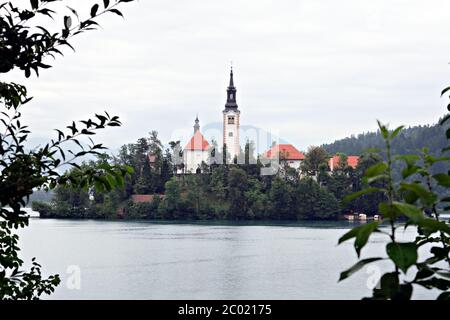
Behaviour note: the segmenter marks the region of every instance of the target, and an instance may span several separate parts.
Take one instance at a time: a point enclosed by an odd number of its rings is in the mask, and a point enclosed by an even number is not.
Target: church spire
[[[195,121],[194,130],[194,134],[198,131],[200,130],[199,119],[198,120],[198,116],[197,114]]]
[[[229,85],[227,89],[227,101],[225,107],[227,109],[237,109],[238,107],[237,103],[236,102],[236,91],[237,91],[234,85],[233,73],[233,69],[231,66],[230,76],[230,80]]]
[[[233,74],[233,69],[231,65],[230,78],[229,88],[230,87],[234,87]]]

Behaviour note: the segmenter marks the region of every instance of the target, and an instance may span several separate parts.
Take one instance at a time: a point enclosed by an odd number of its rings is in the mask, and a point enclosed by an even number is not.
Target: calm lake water
[[[369,287],[380,272],[390,265],[377,264],[375,269],[365,269],[341,283],[337,282],[340,272],[357,261],[351,242],[336,246],[338,238],[356,224],[345,222],[308,222],[277,224],[243,224],[144,222],[40,219],[32,217],[29,228],[20,231],[23,257],[28,261],[36,255],[46,274],[60,273],[62,282],[50,299],[358,299],[371,293]],[[363,252],[363,256],[384,255],[385,240],[381,235],[376,235]],[[423,299],[435,297],[435,293],[427,290],[418,290],[413,297]],[[413,239],[412,230],[400,233],[404,239]]]

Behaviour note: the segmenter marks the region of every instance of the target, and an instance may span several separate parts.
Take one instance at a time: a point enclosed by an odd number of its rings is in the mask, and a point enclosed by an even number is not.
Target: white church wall
[[[208,159],[208,153],[207,151],[195,150],[185,150],[184,155],[184,159],[185,169],[186,173],[196,173],[197,168],[198,168],[204,160],[205,163]]]

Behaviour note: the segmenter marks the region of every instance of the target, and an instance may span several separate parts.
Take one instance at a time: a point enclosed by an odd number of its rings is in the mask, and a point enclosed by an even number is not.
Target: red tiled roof
[[[347,156],[347,165],[355,169],[358,164],[359,160],[359,156]],[[330,157],[329,164],[331,170],[332,170],[339,165],[340,157],[339,155],[334,155],[331,159]]]
[[[164,199],[165,195],[151,194],[134,194],[136,195],[132,195],[132,200],[134,203],[147,202],[152,202],[155,196],[159,196],[162,199]]]
[[[356,168],[359,162],[359,156],[348,156],[348,160],[347,161],[348,165],[352,167],[352,168]]]
[[[208,149],[209,148],[209,144],[208,142],[200,132],[201,131],[197,131],[192,137],[185,147],[185,150],[199,150],[204,151]]]
[[[278,156],[283,159],[288,160],[304,160],[305,158],[304,154],[297,150],[293,145],[289,144],[279,144],[274,146],[264,154],[265,157],[270,158],[275,158]]]

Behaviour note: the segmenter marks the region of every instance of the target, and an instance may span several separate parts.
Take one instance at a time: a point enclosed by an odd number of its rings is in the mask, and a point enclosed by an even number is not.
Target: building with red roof
[[[337,167],[338,168],[341,157],[339,155],[335,155],[331,158],[330,159],[328,165],[329,165],[330,171],[334,171]],[[347,164],[348,166],[353,168],[354,170],[357,166],[359,161],[359,156],[347,156]]]
[[[209,142],[203,136],[200,131],[199,118],[198,120],[198,116],[195,120],[194,130],[194,134],[184,148],[183,157],[185,168],[185,172],[190,173],[196,173],[198,169],[200,169],[202,162],[207,162],[210,146]]]
[[[295,169],[299,169],[302,162],[305,158],[305,155],[297,149],[291,144],[277,144],[263,154],[263,158],[264,157],[268,159],[276,160],[287,163],[291,167]]]
[[[162,194],[135,194],[130,197],[132,197],[132,201],[135,203],[151,202],[153,201],[155,197],[159,197],[160,199],[164,199],[166,195]]]
[[[204,151],[208,150],[209,146],[210,146],[208,142],[200,132],[201,131],[197,131],[192,137],[185,147],[184,151],[185,150],[194,151]]]

